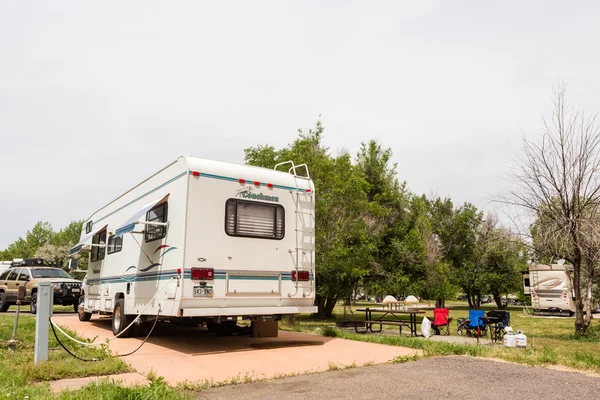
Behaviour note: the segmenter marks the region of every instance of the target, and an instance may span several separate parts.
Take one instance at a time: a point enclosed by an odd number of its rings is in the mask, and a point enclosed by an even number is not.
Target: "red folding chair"
[[[436,334],[440,335],[442,334],[446,335],[450,335],[449,327],[452,320],[449,316],[449,310],[446,308],[434,308],[434,320],[432,324],[432,327],[436,333]]]

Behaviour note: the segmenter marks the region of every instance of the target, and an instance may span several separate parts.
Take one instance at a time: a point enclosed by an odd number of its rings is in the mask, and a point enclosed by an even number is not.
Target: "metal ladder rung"
[[[311,212],[301,211],[296,210],[296,212],[295,210],[296,214],[312,215],[315,215]]]
[[[303,248],[297,248],[294,250],[298,251],[300,250],[304,252],[313,252],[314,250],[315,249]]]
[[[314,230],[312,229],[296,229],[296,232],[313,233],[314,233]]]

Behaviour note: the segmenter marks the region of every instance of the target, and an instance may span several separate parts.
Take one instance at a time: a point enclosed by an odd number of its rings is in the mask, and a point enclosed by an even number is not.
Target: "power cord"
[[[80,361],[89,362],[103,361],[106,358],[96,359],[98,358],[86,359],[78,356],[69,350],[60,340],[55,330],[55,325],[49,317],[49,321],[54,335],[57,341],[64,350],[69,354]],[[155,328],[161,311],[162,311],[159,305],[159,309],[155,319],[153,325],[148,334],[139,346],[134,350],[128,353],[116,355],[115,357],[123,357],[131,355],[138,351],[147,341]]]
[[[157,290],[155,294],[142,311],[138,313],[135,319],[124,329],[118,334],[108,340],[109,342],[116,338],[120,336],[126,331],[134,325],[134,324],[141,316],[152,303],[158,294],[174,279],[178,279],[178,277],[173,277],[167,281],[162,287]],[[56,325],[56,329],[68,338],[77,343],[86,346],[96,346],[106,344],[106,342],[82,342],[66,333],[60,326]],[[52,323],[52,320],[49,321]]]

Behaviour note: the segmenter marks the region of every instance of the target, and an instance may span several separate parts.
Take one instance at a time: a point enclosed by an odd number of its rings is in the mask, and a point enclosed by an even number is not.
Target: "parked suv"
[[[73,306],[75,312],[78,312],[78,306],[81,289],[81,281],[74,279],[66,272],[60,268],[52,267],[57,264],[40,259],[24,259],[13,263],[10,268],[0,274],[0,312],[5,312],[10,305],[16,304],[19,287],[22,286],[26,287],[25,299],[20,302],[23,304],[30,304],[31,312],[34,315],[37,311],[37,290],[39,282],[50,282],[54,292],[54,304],[62,305]]]

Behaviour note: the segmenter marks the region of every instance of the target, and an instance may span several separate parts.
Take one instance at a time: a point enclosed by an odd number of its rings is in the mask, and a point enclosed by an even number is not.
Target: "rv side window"
[[[91,232],[93,227],[93,221],[89,221],[86,225],[86,234]]]
[[[146,221],[149,222],[167,223],[168,206],[168,202],[164,202],[154,207],[154,208],[147,212]],[[145,241],[148,242],[161,239],[166,236],[166,226],[154,225],[146,225],[145,237]]]
[[[529,278],[525,278],[524,281],[524,286],[526,287],[530,287],[530,280]]]
[[[284,236],[284,209],[281,205],[256,202],[234,199],[229,199],[226,203],[226,207],[225,230],[228,235],[246,237],[276,239],[282,239]]]
[[[106,229],[94,235],[92,239],[92,244],[98,245],[100,246],[92,246],[91,253],[91,262],[103,260],[105,256],[106,234]]]
[[[121,236],[115,238],[114,235],[111,235],[108,240],[107,251],[108,254],[112,254],[118,252],[122,250],[123,237]]]

